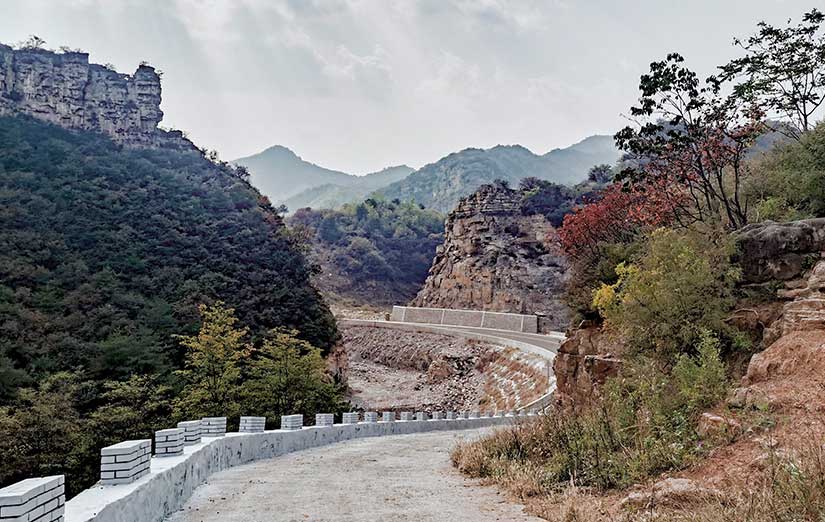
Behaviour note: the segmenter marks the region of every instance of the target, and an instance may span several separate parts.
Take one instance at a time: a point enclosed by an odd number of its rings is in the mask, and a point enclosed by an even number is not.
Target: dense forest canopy
[[[444,216],[434,211],[424,209],[414,203],[371,198],[361,203],[344,205],[340,210],[326,210],[298,209],[287,223],[310,244],[311,258],[320,266],[316,281],[323,292],[334,300],[375,305],[403,303],[412,298],[425,280],[437,246],[442,243]]]
[[[16,387],[60,370],[80,370],[87,378],[124,378],[133,374],[164,372],[178,366],[182,352],[171,335],[190,332],[198,326],[197,305],[220,299],[235,307],[241,323],[255,336],[280,325],[295,329],[310,343],[328,350],[337,337],[334,321],[318,293],[309,285],[309,266],[284,233],[280,218],[272,211],[266,199],[225,166],[215,165],[199,154],[152,150],[123,150],[102,136],[68,132],[53,126],[24,119],[1,118],[0,123],[0,351],[1,397],[8,398]]]

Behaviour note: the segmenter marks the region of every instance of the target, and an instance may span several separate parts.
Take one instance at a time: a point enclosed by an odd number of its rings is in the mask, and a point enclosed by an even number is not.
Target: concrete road
[[[457,440],[481,436],[485,429],[383,437],[351,441],[299,452],[230,469],[211,476],[208,483],[198,488],[182,510],[172,515],[167,522],[362,522],[366,521],[465,522],[495,521],[506,522],[541,522],[541,519],[524,514],[522,506],[508,501],[492,487],[483,487],[463,477],[450,466],[449,452]]]

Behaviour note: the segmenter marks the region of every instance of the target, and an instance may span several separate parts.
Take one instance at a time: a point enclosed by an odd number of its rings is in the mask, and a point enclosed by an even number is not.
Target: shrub
[[[756,221],[769,219],[780,221],[825,216],[825,121],[809,132],[804,134],[799,141],[776,147],[752,163],[750,176],[745,187],[746,197],[754,201],[752,219]]]
[[[594,293],[594,304],[610,326],[616,328],[629,347],[639,350],[652,350],[665,357],[689,350],[696,344],[703,329],[713,332],[728,332],[729,328],[724,321],[727,312],[733,303],[733,290],[740,273],[730,262],[733,244],[729,237],[720,231],[712,230],[707,231],[660,229],[651,233],[637,262],[631,265],[621,264],[615,268],[619,279],[612,285],[604,285]]]
[[[706,329],[701,331],[696,357],[685,354],[680,354],[674,367],[672,373],[680,393],[686,400],[689,407],[693,410],[708,407],[724,398],[727,388],[727,380],[725,370],[725,366],[720,357],[720,340]]]

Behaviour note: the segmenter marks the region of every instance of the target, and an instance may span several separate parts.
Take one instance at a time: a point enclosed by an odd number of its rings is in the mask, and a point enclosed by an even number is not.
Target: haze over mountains
[[[406,165],[385,168],[381,171],[360,176],[325,168],[304,160],[287,147],[276,145],[254,155],[237,159],[232,162],[249,168],[253,185],[274,201],[285,204],[291,209],[309,206],[315,208],[334,208],[349,201],[361,199],[369,193],[403,178],[414,170]]]
[[[252,183],[275,202],[284,204],[292,211],[303,207],[322,208],[337,208],[344,204],[361,200],[373,193],[391,199],[411,200],[444,213],[451,210],[460,198],[471,193],[483,184],[502,178],[516,185],[520,179],[531,176],[561,184],[575,184],[585,179],[588,169],[595,165],[605,163],[612,164],[618,159],[619,153],[610,136],[595,135],[566,148],[555,149],[543,155],[537,155],[521,145],[501,145],[488,149],[469,148],[449,155],[416,171],[405,165],[387,168],[375,173],[359,176],[325,168],[304,160],[286,147],[275,145],[258,154],[238,159],[233,162],[247,167],[251,174]]]

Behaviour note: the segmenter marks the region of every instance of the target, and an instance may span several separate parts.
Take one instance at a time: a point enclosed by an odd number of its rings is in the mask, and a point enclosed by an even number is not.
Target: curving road
[[[524,514],[522,507],[507,500],[492,487],[485,487],[464,478],[450,466],[449,452],[458,440],[478,437],[486,430],[467,430],[361,439],[303,451],[230,469],[211,476],[206,484],[198,488],[182,510],[167,518],[168,522],[359,522],[367,521],[466,522],[494,521],[507,522],[541,522],[541,519]]]

